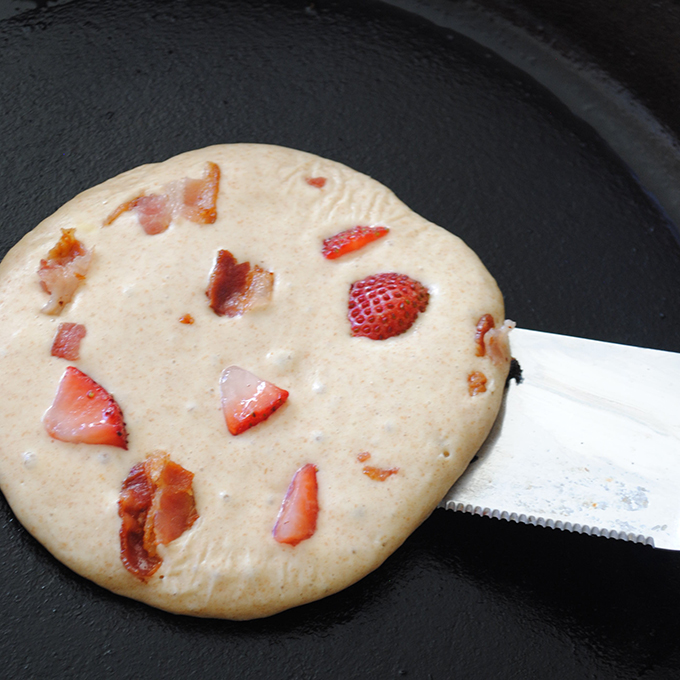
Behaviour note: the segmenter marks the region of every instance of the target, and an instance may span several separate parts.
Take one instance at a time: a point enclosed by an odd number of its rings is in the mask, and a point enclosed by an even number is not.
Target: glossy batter
[[[502,297],[494,281],[474,253],[457,238],[415,214],[379,183],[340,164],[298,151],[271,146],[243,144],[210,147],[128,172],[76,197],[23,238],[0,265],[0,487],[20,521],[55,556],[77,572],[111,590],[173,612],[238,619],[261,617],[337,592],[379,566],[431,512],[480,447],[498,412],[508,367],[477,355],[474,326],[485,313],[504,320]],[[175,541],[159,548],[164,560],[158,572],[144,583],[127,572],[120,559],[118,500],[122,484],[132,467],[158,449],[192,473],[198,521]],[[123,410],[130,448],[67,443],[50,438],[41,422],[66,367],[73,364],[107,389]],[[351,283],[379,272],[402,272],[429,289],[429,306],[407,333],[382,341],[350,336],[346,302]],[[109,227],[102,224],[118,205],[186,177],[200,177],[208,161],[219,165],[221,174],[215,223],[198,225],[179,216],[163,234],[145,234],[133,212],[122,213]],[[218,252],[222,248],[275,274],[271,303],[234,318],[214,314],[204,293]],[[220,404],[220,374],[234,364],[290,392],[289,400],[265,422],[237,436],[228,433]],[[41,312],[48,299],[36,275],[40,261],[59,238],[62,228],[75,228],[76,237],[94,251],[87,277],[58,317]],[[315,535],[295,546],[277,543],[271,533],[293,472],[310,462],[317,467],[319,515]],[[335,261],[321,256],[323,239],[357,225],[389,226],[387,236]],[[83,323],[87,330],[77,362],[51,356],[50,349],[59,322]],[[359,454],[367,452],[373,465],[399,471],[380,481],[363,474]],[[486,376],[486,391],[471,396],[467,377],[476,370]]]

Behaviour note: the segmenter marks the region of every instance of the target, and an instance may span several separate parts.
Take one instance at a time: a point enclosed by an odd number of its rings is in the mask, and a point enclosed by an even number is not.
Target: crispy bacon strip
[[[400,469],[396,467],[394,468],[380,468],[366,465],[362,468],[362,472],[371,479],[375,481],[384,481],[392,475],[397,473]]]
[[[152,556],[144,546],[145,526],[146,518],[153,499],[153,487],[145,469],[144,463],[138,463],[131,470],[123,485],[119,498],[118,506],[119,514],[122,520],[120,532],[121,552],[121,559],[126,569],[137,578],[143,581],[153,575],[160,566],[162,559],[154,552]]]
[[[468,377],[468,389],[470,396],[475,396],[486,391],[487,378],[481,371],[472,371]]]
[[[122,521],[120,532],[121,558],[126,569],[137,578],[144,581],[153,575],[161,565],[162,559],[157,551],[158,545],[170,543],[191,527],[198,518],[193,491],[193,474],[178,464],[170,460],[167,453],[158,451],[149,455],[145,461],[134,466],[123,484],[119,500],[119,515]]]
[[[238,263],[234,256],[228,250],[219,250],[216,263],[211,273],[208,288],[206,292],[210,306],[217,315],[233,317],[240,316],[249,310],[263,308],[270,302],[273,292],[274,274],[263,269],[257,265],[251,266],[249,262]]]
[[[217,216],[216,205],[220,179],[220,170],[217,164],[208,161],[204,175],[201,179],[186,178],[170,183],[162,188],[162,192],[158,194],[141,195],[118,206],[104,221],[104,226],[110,225],[122,214],[128,211],[134,212],[145,232],[150,235],[162,233],[168,228],[175,217],[181,215],[190,221],[200,224],[213,224]]]
[[[500,365],[509,361],[511,357],[510,352],[508,334],[516,325],[514,321],[506,320],[500,328],[495,328],[495,323],[493,317],[489,314],[485,314],[478,321],[475,331],[476,352],[477,356],[488,356],[493,364]]]
[[[392,475],[398,472],[400,468],[379,468],[374,466],[366,465],[362,467],[362,472],[371,479],[375,481],[384,481]],[[356,457],[358,462],[366,462],[371,458],[371,454],[368,452],[360,452]]]
[[[485,355],[484,335],[490,330],[494,328],[495,324],[493,317],[489,314],[484,314],[478,321],[475,331],[476,355],[481,357]]]
[[[79,354],[80,344],[86,333],[86,329],[84,325],[75,323],[60,323],[52,344],[51,351],[51,355],[57,357],[66,359],[70,361],[74,361],[79,359]]]
[[[45,259],[41,259],[38,274],[41,286],[51,297],[42,310],[45,314],[58,315],[67,303],[71,301],[76,290],[86,276],[91,260],[92,250],[86,248],[74,235],[76,229],[62,229],[61,237],[57,243],[49,252]]]
[[[188,178],[184,180],[183,193],[183,198],[181,206],[181,212],[185,218],[195,223],[204,224],[211,224],[215,222],[217,217],[216,206],[220,177],[220,170],[217,164],[208,161],[204,177],[200,180]]]
[[[485,334],[484,341],[485,351],[493,364],[497,365],[501,365],[510,361],[511,357],[509,343],[509,333],[516,325],[514,321],[506,320],[501,327],[492,329]]]
[[[154,235],[159,234],[167,230],[174,216],[174,207],[171,198],[164,194],[150,194],[152,195],[142,196],[133,200],[131,209],[136,213],[140,224],[146,233],[150,235]]]

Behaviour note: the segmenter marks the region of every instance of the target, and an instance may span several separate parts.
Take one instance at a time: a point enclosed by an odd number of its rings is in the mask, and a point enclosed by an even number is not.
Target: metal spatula
[[[515,328],[510,337],[512,354],[522,367],[521,381],[510,381],[497,422],[476,458],[443,500],[442,507],[528,523],[646,543],[661,548],[680,550],[680,354],[594,341]]]

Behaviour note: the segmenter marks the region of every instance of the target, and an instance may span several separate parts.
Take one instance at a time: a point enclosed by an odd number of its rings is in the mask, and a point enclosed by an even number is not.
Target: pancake
[[[502,295],[478,257],[458,238],[414,213],[378,182],[341,164],[299,151],[266,145],[238,144],[209,147],[131,170],[77,196],[27,234],[0,264],[0,361],[5,386],[0,396],[0,487],[19,520],[53,555],[76,572],[114,592],[175,613],[234,619],[263,617],[340,591],[379,566],[434,509],[485,440],[499,409],[509,365]],[[396,302],[389,313],[366,308],[376,296]]]

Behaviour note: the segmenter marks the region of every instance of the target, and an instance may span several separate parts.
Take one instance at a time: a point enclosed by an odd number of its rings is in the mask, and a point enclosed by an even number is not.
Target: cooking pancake
[[[483,442],[498,412],[509,363],[501,293],[479,259],[461,240],[412,212],[383,185],[336,162],[281,147],[245,144],[210,147],[127,172],[77,196],[22,239],[0,264],[0,349],[5,388],[0,397],[0,486],[20,521],[49,551],[75,571],[113,591],[176,613],[237,619],[259,618],[339,591],[379,566],[432,511]],[[180,526],[162,533],[167,499],[179,501]],[[366,306],[375,295],[398,302],[389,316]],[[133,493],[140,478],[149,497],[139,508]],[[164,482],[169,470],[182,471],[182,485]],[[75,345],[75,353],[58,349],[64,337]],[[66,332],[76,328],[85,333],[74,339]]]

